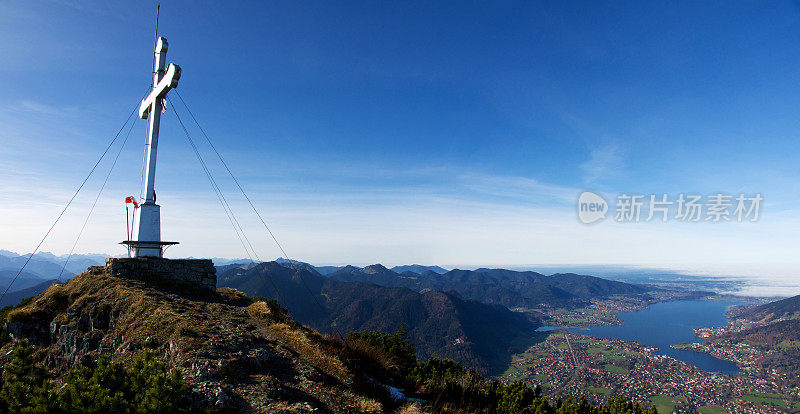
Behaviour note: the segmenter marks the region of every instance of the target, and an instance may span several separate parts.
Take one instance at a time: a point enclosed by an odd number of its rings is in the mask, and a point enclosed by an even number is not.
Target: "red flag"
[[[138,204],[134,196],[127,196],[125,200],[126,204],[129,203],[131,203],[135,206],[133,207],[138,207]]]

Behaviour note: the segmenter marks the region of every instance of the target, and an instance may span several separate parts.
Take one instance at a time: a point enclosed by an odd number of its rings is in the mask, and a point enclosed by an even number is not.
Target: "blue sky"
[[[168,60],[184,68],[179,89],[270,222],[290,256],[317,263],[432,263],[455,265],[565,263],[622,263],[680,268],[715,264],[780,265],[782,275],[795,275],[800,183],[800,115],[800,6],[790,1],[760,2],[312,2],[163,2],[160,33],[170,41]],[[0,226],[0,245],[9,250],[30,251],[150,82],[155,3],[137,2],[0,2],[0,146]],[[157,186],[165,239],[181,240],[171,255],[244,257],[244,252],[215,199],[169,107],[163,119]],[[614,197],[617,193],[762,193],[762,219],[755,224],[603,223],[587,227],[575,219],[575,198],[586,188]],[[124,235],[123,196],[138,193],[144,126],[139,120],[77,250],[120,253],[117,243]],[[67,253],[105,174],[102,167],[43,249]],[[279,256],[216,163],[213,167],[263,259]]]

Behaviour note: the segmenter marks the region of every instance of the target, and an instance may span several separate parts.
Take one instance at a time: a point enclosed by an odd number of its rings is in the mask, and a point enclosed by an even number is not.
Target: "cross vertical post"
[[[166,55],[168,44],[165,38],[159,37],[156,43],[153,76],[153,86],[151,92],[142,102],[139,109],[139,114],[142,119],[149,119],[149,131],[146,158],[146,193],[144,202],[137,208],[138,222],[136,240],[125,243],[133,247],[132,252],[134,257],[162,257],[164,245],[176,244],[176,242],[161,242],[160,225],[160,206],[156,204],[155,179],[158,141],[161,115],[163,108],[163,102],[168,91],[177,87],[181,72],[180,67],[172,63],[166,68]]]
[[[163,108],[162,104],[163,98],[159,98],[148,102],[149,106],[149,132],[147,153],[146,176],[146,190],[145,203],[155,203],[155,190],[154,188],[158,140],[160,125],[160,119]],[[168,44],[165,38],[159,37],[155,50],[155,54],[153,80],[152,88],[155,89],[164,76],[165,70],[166,53],[168,48]],[[146,116],[148,114],[142,113]]]

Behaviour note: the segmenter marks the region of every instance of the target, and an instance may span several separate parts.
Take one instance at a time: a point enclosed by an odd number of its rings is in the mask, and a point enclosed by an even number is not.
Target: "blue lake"
[[[658,354],[670,356],[698,367],[708,372],[715,372],[733,375],[740,373],[739,368],[732,362],[716,358],[707,354],[674,349],[670,345],[681,343],[700,342],[700,338],[695,336],[693,329],[703,327],[722,326],[727,324],[725,313],[728,307],[737,303],[725,301],[693,300],[659,303],[652,305],[647,309],[631,312],[619,312],[619,319],[623,321],[622,325],[569,329],[576,333],[606,338],[616,338],[638,342],[646,346],[658,348]]]

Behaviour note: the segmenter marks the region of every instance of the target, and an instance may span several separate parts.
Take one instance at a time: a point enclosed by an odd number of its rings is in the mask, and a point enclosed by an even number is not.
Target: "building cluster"
[[[781,382],[774,379],[763,379],[763,373],[744,370],[741,375],[733,376],[709,373],[682,361],[656,353],[656,349],[643,346],[636,342],[613,339],[603,339],[556,330],[552,332],[547,338],[514,360],[515,369],[510,369],[501,379],[505,381],[520,379],[535,385],[540,385],[544,394],[552,397],[575,398],[585,396],[594,402],[602,402],[610,395],[621,396],[648,405],[652,404],[651,397],[666,396],[675,400],[675,412],[695,413],[701,406],[716,405],[723,407],[730,413],[784,413],[787,408],[754,402],[752,396],[763,395],[779,395],[791,405],[800,401],[800,395],[781,386]]]

